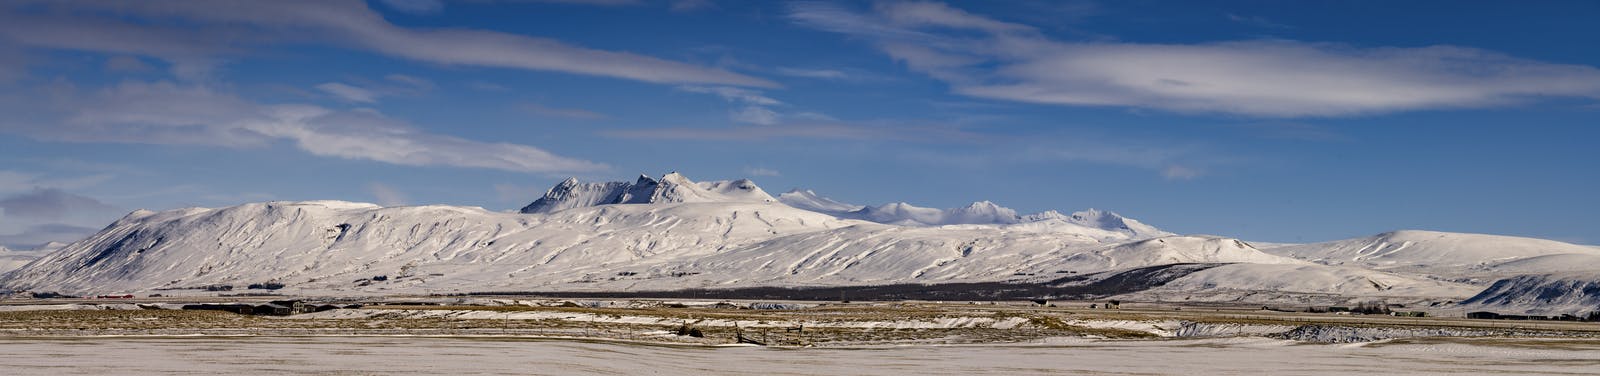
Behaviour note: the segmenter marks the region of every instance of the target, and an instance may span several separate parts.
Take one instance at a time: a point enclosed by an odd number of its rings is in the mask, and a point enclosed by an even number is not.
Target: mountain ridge
[[[82,293],[149,292],[204,294],[207,286],[281,285],[294,294],[371,294],[468,293],[476,291],[619,291],[769,287],[910,286],[962,283],[1036,284],[1076,275],[1113,276],[1131,270],[1167,270],[1158,283],[1123,293],[1130,297],[1192,301],[1336,303],[1380,299],[1429,304],[1464,300],[1507,279],[1525,285],[1542,283],[1517,276],[1600,266],[1600,249],[1540,239],[1404,230],[1331,242],[1261,247],[1230,237],[1172,234],[1111,212],[1091,209],[1068,214],[1053,211],[1022,215],[986,200],[955,209],[918,208],[904,203],[890,205],[913,214],[957,217],[924,218],[939,225],[880,218],[876,221],[850,215],[869,209],[828,199],[809,191],[792,191],[774,198],[747,179],[697,183],[675,173],[656,179],[644,176],[632,183],[583,183],[568,178],[539,198],[534,213],[488,211],[482,208],[435,205],[391,207],[342,201],[264,202],[225,207],[132,212],[97,233],[0,275],[0,289]],[[1596,298],[1587,292],[1520,286],[1502,289],[1512,309],[1533,309],[1519,293],[1576,303]]]

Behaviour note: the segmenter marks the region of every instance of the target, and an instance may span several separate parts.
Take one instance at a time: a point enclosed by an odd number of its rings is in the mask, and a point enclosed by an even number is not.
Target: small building
[[[265,315],[286,316],[340,308],[335,306],[327,305],[321,306],[308,304],[295,300],[285,300],[283,301],[275,301],[262,304],[231,303],[225,304],[191,304],[182,306],[182,310],[211,310],[228,312],[247,315]]]
[[[305,302],[297,300],[282,300],[278,301],[273,301],[269,303],[287,308],[287,313],[283,315],[294,315],[317,312],[319,311],[319,307],[315,305],[307,304]]]

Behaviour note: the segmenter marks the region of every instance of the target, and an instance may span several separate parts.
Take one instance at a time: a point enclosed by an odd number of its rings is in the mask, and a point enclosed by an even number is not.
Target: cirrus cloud
[[[671,84],[710,84],[765,87],[778,86],[771,81],[730,71],[636,54],[587,48],[552,39],[484,30],[407,28],[391,23],[360,0],[214,1],[159,0],[131,2],[71,1],[21,1],[0,4],[0,40],[8,39],[25,46],[150,56],[171,62],[187,78],[201,77],[223,57],[243,53],[251,46],[278,43],[322,43],[368,51],[392,57],[439,64],[551,71]],[[401,9],[429,9],[415,6]]]
[[[1348,116],[1418,110],[1502,106],[1551,97],[1600,98],[1600,69],[1591,66],[1542,62],[1480,49],[1454,46],[1369,47],[1284,40],[1252,40],[1189,44],[1058,41],[1026,26],[979,16],[935,2],[884,3],[869,10],[857,10],[826,3],[793,3],[787,15],[795,24],[864,38],[909,69],[948,83],[955,93],[975,97],[1044,104],[1146,108],[1188,113],[1215,113],[1278,118]]]
[[[51,102],[32,107],[57,109],[56,116],[43,116],[28,120],[12,119],[0,120],[0,131],[23,134],[48,141],[208,145],[235,147],[260,147],[286,140],[300,149],[314,155],[413,166],[448,166],[492,169],[517,172],[550,173],[606,170],[603,164],[560,156],[532,146],[500,142],[482,142],[429,132],[369,109],[337,110],[302,104],[259,104],[210,87],[163,82],[126,82],[88,94],[80,94],[70,88],[59,89]]]

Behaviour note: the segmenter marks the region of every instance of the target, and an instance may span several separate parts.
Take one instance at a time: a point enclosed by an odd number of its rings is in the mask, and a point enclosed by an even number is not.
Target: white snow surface
[[[1093,208],[1065,215],[1053,210],[1020,216],[1014,209],[1001,206],[989,201],[978,201],[964,207],[944,209],[921,207],[902,202],[871,206],[848,204],[818,195],[815,191],[797,189],[779,196],[778,201],[793,207],[849,218],[902,226],[993,225],[1016,226],[1011,229],[1030,229],[1038,231],[1067,232],[1117,240],[1142,239],[1174,235],[1138,221],[1111,212],[1101,211]]]
[[[659,180],[642,175],[633,183],[619,182],[581,183],[575,178],[569,178],[551,189],[541,198],[521,209],[522,213],[549,213],[569,209],[601,205],[712,202],[775,202],[776,200],[748,179],[694,183],[679,173],[673,172],[665,175]]]
[[[797,208],[814,211],[833,214],[841,214],[849,212],[861,210],[865,206],[844,203],[825,197],[819,195],[811,190],[795,189],[778,196],[777,200],[786,205]]]
[[[0,246],[0,275],[19,268],[29,263],[51,250],[44,248],[53,245],[48,243],[45,247],[29,251],[15,250]]]
[[[1579,263],[1570,266],[1592,270],[1600,268],[1600,250],[1592,247],[1540,239],[1506,236],[1410,230],[1402,230],[1367,237],[1320,243],[1263,248],[1269,253],[1315,262],[1320,264],[1355,266],[1386,271],[1411,273],[1457,279],[1503,275],[1513,273],[1539,272],[1541,267],[1551,267],[1563,261]],[[1541,262],[1536,258],[1555,255],[1576,255],[1558,257]]]
[[[1600,270],[1591,269],[1586,271],[1574,272],[1520,275],[1497,281],[1477,295],[1461,303],[1464,311],[1488,311],[1500,313],[1525,313],[1545,315],[1571,314],[1581,316],[1600,310]]]
[[[1094,272],[1185,262],[1302,263],[1291,259],[1265,254],[1235,239],[1177,236],[1117,244],[1078,234],[1008,230],[1004,227],[903,227],[840,218],[774,203],[691,203],[595,206],[541,214],[498,213],[476,208],[441,206],[391,207],[332,201],[255,203],[220,209],[189,209],[132,213],[101,232],[3,277],[5,288],[85,293],[150,291],[162,289],[277,282],[303,293],[330,292],[403,293],[550,290],[624,290],[791,285],[811,286],[1008,280],[1019,273]],[[386,276],[386,281],[364,281],[375,276]]]
[[[1374,297],[1429,298],[1450,297],[1458,299],[1471,296],[1481,289],[1474,286],[1381,272],[1353,267],[1306,264],[1245,264],[1241,263],[1221,266],[1196,272],[1174,280],[1165,285],[1145,292],[1146,295],[1163,294],[1191,294],[1216,297],[1228,292],[1246,292],[1269,291],[1277,293],[1330,294],[1342,296],[1370,298]],[[1266,303],[1278,300],[1276,296],[1256,293],[1238,295],[1237,301]]]

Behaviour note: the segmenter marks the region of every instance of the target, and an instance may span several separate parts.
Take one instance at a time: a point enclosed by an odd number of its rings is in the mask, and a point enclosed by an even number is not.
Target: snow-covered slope
[[[566,180],[519,213],[495,212],[473,207],[431,206],[393,207],[334,201],[256,203],[217,209],[196,208],[133,212],[89,238],[70,244],[0,277],[0,289],[88,294],[126,292],[200,293],[207,286],[282,285],[286,293],[329,294],[457,293],[493,291],[622,291],[783,286],[840,286],[974,282],[1044,283],[1162,268],[1165,283],[1134,296],[1193,301],[1295,302],[1369,299],[1460,300],[1490,282],[1512,274],[1584,269],[1600,259],[1600,249],[1534,239],[1409,231],[1335,242],[1259,249],[1238,239],[1209,236],[1177,236],[1116,214],[1092,209],[1067,215],[1053,212],[1025,215],[986,201],[955,209],[927,209],[900,203],[869,208],[831,201],[804,190],[774,199],[749,180],[696,183],[676,173],[658,179],[643,177],[632,183],[582,183]],[[1486,280],[1454,278],[1467,270]]]
[[[533,290],[654,290],[703,287],[806,286],[1041,280],[1072,273],[1092,273],[1175,263],[1304,263],[1263,253],[1238,240],[1213,237],[1167,237],[1129,242],[1129,234],[1081,225],[1090,217],[1045,216],[1026,223],[931,226],[900,226],[838,217],[767,200],[763,190],[746,180],[697,184],[675,173],[658,180],[643,178],[633,184],[563,182],[533,205],[535,214],[498,213],[476,208],[440,206],[391,207],[332,201],[258,203],[218,209],[189,208],[162,212],[136,211],[91,237],[68,246],[36,263],[0,278],[3,287],[67,292],[146,291],[226,285],[283,284],[291,291],[380,293]],[[982,203],[954,212],[987,224],[1010,210]]]
[[[483,209],[441,206],[391,207],[332,201],[259,203],[220,209],[183,209],[164,212],[134,212],[103,231],[4,277],[4,287],[21,290],[40,289],[68,292],[136,291],[282,282],[292,291],[399,292],[454,292],[524,290],[618,290],[795,285],[819,286],[1033,279],[1069,272],[1086,273],[1174,263],[1304,263],[1260,252],[1235,239],[1209,237],[1170,237],[1127,243],[1105,243],[1095,237],[1053,232],[1011,231],[990,226],[960,227],[905,227],[842,219],[774,203],[692,203],[596,206],[536,215],[490,212]],[[391,278],[381,282],[364,280],[379,275]]]
[[[1460,300],[1478,292],[1482,288],[1469,285],[1375,271],[1352,267],[1309,264],[1276,264],[1240,263],[1203,270],[1174,280],[1161,287],[1125,296],[1132,299],[1149,299],[1173,301],[1227,301],[1257,303],[1277,303],[1294,302],[1310,304],[1333,304],[1374,300],[1383,300],[1399,303],[1430,301]]]
[[[1463,304],[1462,309],[1493,311],[1503,313],[1574,313],[1600,309],[1600,261],[1600,251],[1593,247],[1540,239],[1490,235],[1408,230],[1332,242],[1264,247],[1265,252],[1328,265],[1365,268],[1413,279],[1425,279],[1473,286],[1481,291]]]
[[[863,206],[844,203],[821,196],[810,190],[794,190],[779,196],[778,200],[787,205],[846,218],[860,219],[880,223],[904,226],[991,225],[1010,226],[1014,229],[1030,229],[1034,231],[1055,231],[1086,235],[1093,235],[1108,240],[1144,239],[1174,235],[1138,221],[1109,212],[1092,209],[1065,215],[1053,210],[1029,215],[1019,215],[1015,210],[987,201],[978,201],[964,207],[944,209],[920,207],[904,202],[891,203],[875,206]]]
[[[1462,303],[1461,308],[1467,311],[1487,311],[1501,313],[1525,313],[1545,315],[1571,314],[1581,316],[1600,310],[1600,271],[1592,270],[1576,272],[1522,275],[1499,280],[1486,289]]]
[[[862,209],[848,214],[854,217],[881,223],[917,226],[931,226],[957,224],[1012,224],[1020,222],[1021,218],[1014,210],[1000,206],[988,201],[979,201],[964,207],[945,209],[927,208],[919,207],[903,202],[886,204]]]
[[[722,204],[621,205],[582,208],[535,216],[492,212],[477,208],[434,206],[380,208],[374,205],[331,201],[258,203],[220,209],[183,209],[164,212],[134,212],[102,232],[45,257],[40,263],[6,275],[2,284],[14,289],[50,288],[65,291],[137,290],[278,282],[304,289],[353,289],[355,280],[374,276],[415,277],[366,289],[376,290],[426,285],[426,290],[463,288],[484,289],[537,286],[585,279],[587,271],[608,269],[615,265],[701,256],[776,236],[848,226],[855,222],[775,204],[744,203]]]
[[[619,182],[581,183],[575,178],[569,178],[551,189],[542,197],[521,209],[521,213],[546,213],[575,208],[619,204],[645,204],[707,202],[772,202],[777,201],[748,179],[728,181],[694,182],[673,171],[658,180],[642,175],[633,183]]]
[[[54,245],[53,242],[38,249],[26,251],[13,250],[0,245],[0,275],[21,267],[29,263],[51,250],[47,248]]]
[[[1573,266],[1600,271],[1600,250],[1590,247],[1548,240],[1506,236],[1407,230],[1385,233],[1368,237],[1321,243],[1264,248],[1266,252],[1328,265],[1348,265],[1394,272],[1467,279],[1486,278],[1492,280],[1510,273],[1538,272],[1539,268],[1552,266],[1557,262],[1546,262],[1539,266],[1536,258],[1557,255],[1579,255],[1564,258],[1560,261],[1579,262]]]
[[[821,196],[810,190],[795,189],[778,196],[778,201],[786,205],[797,208],[831,214],[841,214],[863,209],[863,206],[844,203],[825,197]]]
[[[1262,253],[1234,239],[1206,237],[1170,237],[1130,243],[1101,243],[1097,239],[1048,233],[998,231],[988,228],[938,228],[861,225],[833,231],[807,233],[778,238],[687,262],[663,265],[667,271],[700,274],[695,277],[711,285],[756,284],[761,285],[853,285],[1049,279],[1077,273],[1089,273],[1177,263],[1277,263],[1304,264],[1300,261]]]

